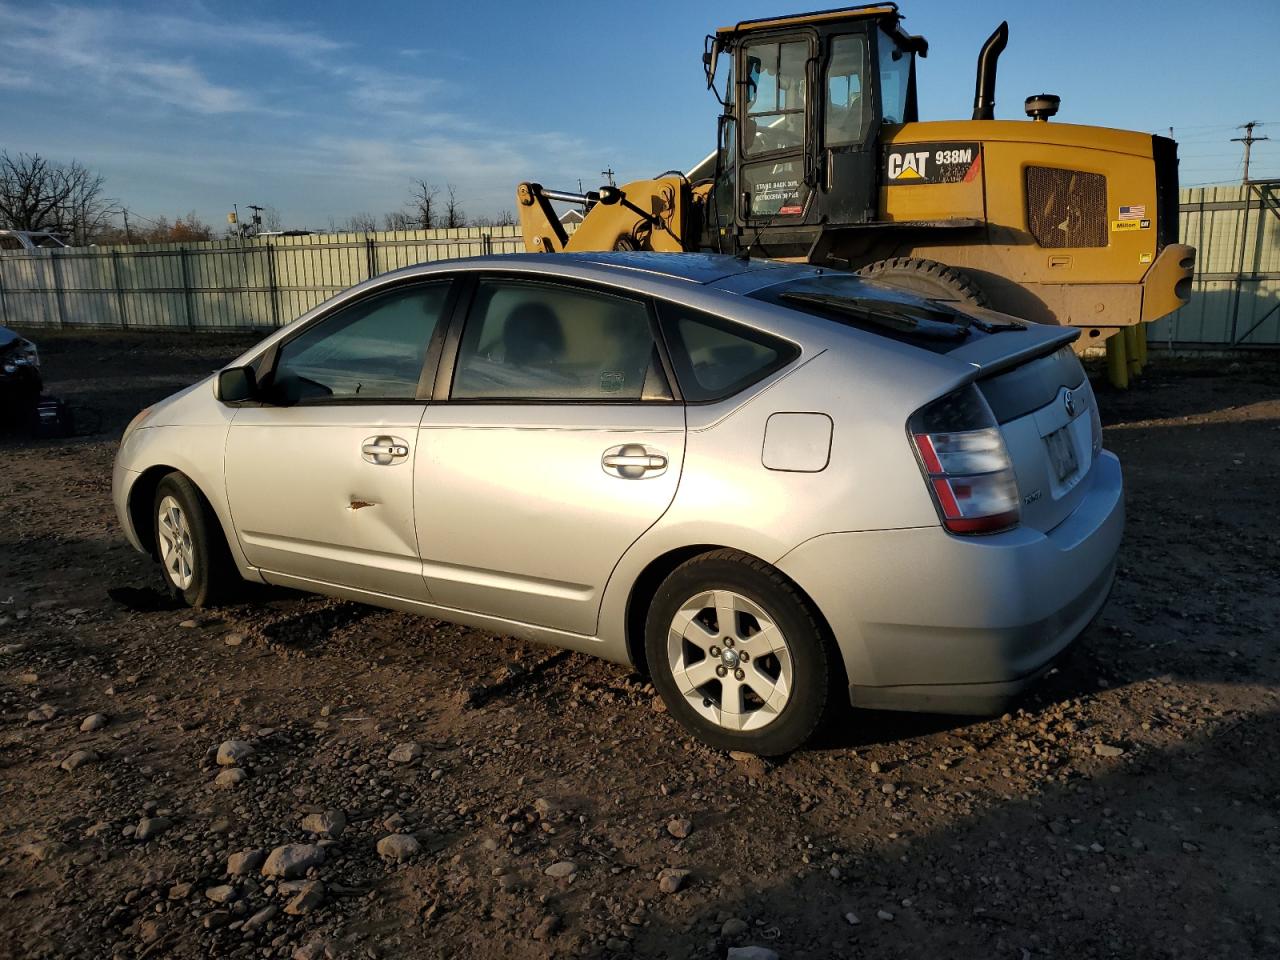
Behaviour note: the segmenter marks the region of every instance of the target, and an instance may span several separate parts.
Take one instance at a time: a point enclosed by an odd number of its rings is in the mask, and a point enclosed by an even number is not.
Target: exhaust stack
[[[975,96],[972,120],[990,120],[994,118],[996,71],[999,56],[1006,46],[1008,39],[1008,22],[1003,20],[984,44],[979,54],[975,87]]]

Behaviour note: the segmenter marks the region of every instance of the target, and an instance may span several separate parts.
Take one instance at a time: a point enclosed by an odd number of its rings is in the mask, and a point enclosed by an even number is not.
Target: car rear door
[[[658,341],[652,309],[644,299],[606,290],[517,277],[478,277],[446,347],[435,396],[418,430],[414,506],[425,579],[434,604],[587,635],[595,633],[602,591],[620,557],[665,511],[674,497],[685,450],[684,407],[676,400]]]
[[[426,600],[413,520],[413,472],[418,426],[426,406],[451,302],[451,282],[441,280],[397,285],[344,305],[279,344],[271,371],[264,376],[265,403],[239,408],[229,430],[225,459],[227,493],[236,533],[247,559],[274,582],[318,581],[416,600]]]

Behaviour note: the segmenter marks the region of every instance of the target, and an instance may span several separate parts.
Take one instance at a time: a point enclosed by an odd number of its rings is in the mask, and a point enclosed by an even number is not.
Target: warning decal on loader
[[[940,143],[918,143],[890,146],[885,149],[884,181],[888,185],[955,183],[971,181],[979,175],[981,170],[981,144],[944,142]]]

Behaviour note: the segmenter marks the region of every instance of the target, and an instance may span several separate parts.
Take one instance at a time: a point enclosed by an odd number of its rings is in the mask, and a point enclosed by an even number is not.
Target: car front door
[[[271,371],[263,376],[264,403],[238,409],[229,431],[224,462],[227,492],[237,536],[248,560],[275,583],[329,583],[403,598],[426,600],[413,520],[413,475],[418,426],[424,412],[446,324],[452,284],[448,280],[398,285],[345,304],[278,345]]]
[[[453,351],[446,349],[436,396],[448,386],[447,401],[430,405],[418,432],[414,506],[424,573],[434,604],[586,635],[595,633],[602,592],[616,564],[628,547],[665,512],[675,494],[685,450],[684,408],[674,398],[657,340],[652,310],[644,300],[592,288],[501,277],[479,278]]]

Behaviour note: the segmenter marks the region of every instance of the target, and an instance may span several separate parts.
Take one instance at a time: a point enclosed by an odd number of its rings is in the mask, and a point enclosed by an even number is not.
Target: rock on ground
[[[252,935],[264,926],[278,914],[279,906],[272,904],[258,911],[245,921],[241,929],[243,935]]]
[[[421,848],[419,841],[410,834],[393,834],[380,839],[376,846],[378,854],[384,858],[396,861],[401,861],[409,859],[418,854]]]
[[[252,849],[233,853],[228,857],[226,871],[228,875],[235,876],[251,874],[260,869],[266,857],[266,851],[261,849]]]
[[[341,836],[347,825],[347,819],[344,812],[339,810],[327,810],[323,812],[306,814],[301,821],[301,827],[304,831],[322,836],[329,839],[336,839]]]
[[[311,881],[304,884],[302,888],[285,907],[285,913],[291,915],[304,915],[311,912],[324,901],[325,893],[324,885],[318,881]]]
[[[233,767],[238,766],[240,761],[252,755],[255,751],[254,747],[248,742],[239,740],[227,740],[220,744],[217,751],[216,761],[219,766]]]
[[[247,779],[247,774],[242,768],[236,767],[230,767],[220,771],[214,780],[215,786],[224,788],[235,786]]]
[[[674,868],[664,868],[658,875],[659,888],[662,893],[671,894],[678,892],[685,884],[691,873],[689,869]]]
[[[421,757],[423,753],[422,747],[417,742],[406,742],[397,745],[388,755],[388,760],[393,763],[400,764],[408,764]]]
[[[74,771],[80,767],[97,761],[100,758],[94,750],[75,750],[62,760],[60,767],[66,771]]]
[[[149,817],[140,819],[134,834],[136,840],[145,842],[168,830],[172,825],[171,821],[164,817]]]
[[[312,844],[290,844],[277,847],[271,851],[261,869],[262,876],[290,879],[303,876],[310,869],[324,863],[325,853],[322,847]]]

